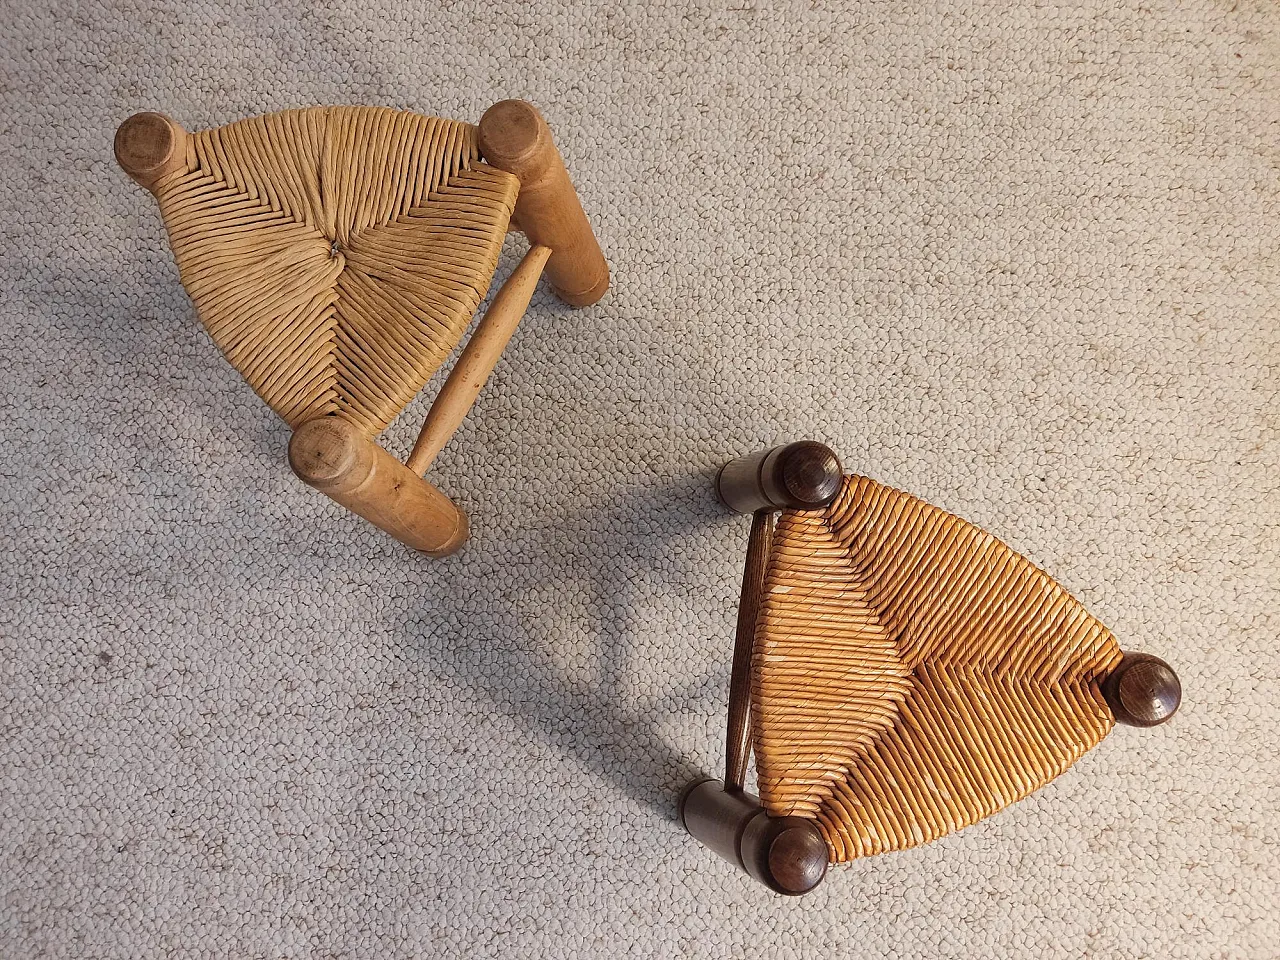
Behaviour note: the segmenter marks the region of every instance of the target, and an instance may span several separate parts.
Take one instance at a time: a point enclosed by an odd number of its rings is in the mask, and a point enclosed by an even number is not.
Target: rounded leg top
[[[521,100],[505,100],[489,108],[479,122],[478,145],[483,158],[491,165],[515,175],[521,181],[514,214],[531,243],[548,247],[553,251],[545,270],[559,298],[575,307],[588,306],[598,301],[609,288],[609,270],[544,118],[533,105]]]
[[[483,115],[478,126],[478,144],[482,154],[488,162],[517,176],[522,186],[539,178],[550,164],[554,150],[548,126],[536,108],[525,100],[509,99],[493,105]]]
[[[730,462],[722,468],[716,479],[716,492],[723,503],[737,512],[750,513],[762,509],[820,509],[831,503],[840,491],[843,481],[843,469],[839,460],[831,449],[815,441],[799,441],[759,452]]]
[[[335,416],[324,416],[306,422],[295,430],[288,446],[288,453],[290,464],[296,475],[309,485],[326,492],[346,493],[359,487],[374,469],[378,458],[375,446],[361,430],[350,422]]]
[[[131,116],[120,125],[115,134],[114,145],[115,156],[122,169],[136,182],[150,190],[161,178],[185,168],[187,133],[171,119],[159,113],[145,112]]]
[[[829,864],[827,845],[815,821],[797,817],[770,817],[756,797],[741,790],[727,789],[721,781],[703,780],[690,785],[680,799],[680,819],[687,831],[710,849],[777,893],[790,896],[801,895],[814,889],[824,878]]]
[[[1137,727],[1151,727],[1168,721],[1179,708],[1182,694],[1180,680],[1168,663],[1152,655],[1124,652],[1122,663],[1102,682],[1101,691],[1117,722]]]
[[[829,865],[827,845],[814,821],[796,817],[773,818],[766,815],[752,819],[744,829],[741,844],[741,852],[747,871],[776,892],[789,896],[797,896],[812,891],[824,878]]]
[[[296,429],[289,445],[289,462],[299,478],[407,545],[432,556],[441,557],[457,551],[468,537],[467,516],[444,494],[391,456],[356,426],[336,416],[324,416],[303,424]]]

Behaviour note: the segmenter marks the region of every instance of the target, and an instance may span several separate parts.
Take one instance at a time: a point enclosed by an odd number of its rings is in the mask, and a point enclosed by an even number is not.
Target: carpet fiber
[[[1276,751],[1280,424],[1280,12],[1267,0],[1205,2],[665,4],[139,2],[6,5],[0,51],[0,322],[5,358],[0,396],[0,717],[0,957],[1276,957],[1280,939],[1280,765]],[[910,491],[989,529],[1054,574],[1131,648],[1165,656],[1182,674],[1184,710],[1165,728],[1117,731],[1056,782],[994,818],[931,845],[835,869],[818,892],[797,902],[774,897],[689,840],[673,819],[677,792],[691,776],[720,769],[733,616],[748,523],[714,504],[708,477],[723,460],[775,441],[808,437],[832,443],[850,469]],[[161,109],[192,130],[259,113],[318,103],[376,103],[475,121],[490,102],[515,95],[544,109],[614,270],[614,288],[599,306],[575,313],[541,291],[477,406],[430,476],[472,513],[474,542],[443,563],[415,555],[295,481],[284,462],[288,432],[219,357],[181,289],[154,203],[111,160],[113,128],[133,111]],[[405,455],[440,377],[385,434],[391,451]],[[509,241],[499,277],[521,253]]]

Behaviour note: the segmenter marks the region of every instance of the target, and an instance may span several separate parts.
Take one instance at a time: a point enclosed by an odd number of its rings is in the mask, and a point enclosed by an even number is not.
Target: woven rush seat
[[[597,301],[608,286],[608,271],[543,119],[529,104],[504,100],[475,125],[379,107],[311,107],[242,120],[191,134],[160,113],[136,114],[117,130],[116,155],[123,168],[157,200],[183,284],[215,344],[261,398],[294,430],[289,460],[300,477],[408,544],[438,556],[453,551],[466,537],[465,513],[420,477],[461,421],[511,336],[545,268],[561,298],[578,307]],[[434,404],[407,464],[399,464],[373,440],[417,394],[458,345],[489,288],[506,235],[516,217],[530,241],[530,252],[500,291]]]
[[[1061,773],[1108,733],[1114,722],[1100,691],[1100,681],[1122,661],[1120,647],[1110,632],[1041,570],[988,533],[917,498],[862,477],[849,476],[833,503],[819,511],[783,510],[774,531],[755,642],[753,699],[755,752],[760,798],[771,815],[816,818],[835,862],[914,846],[976,822],[1029,794]]]
[[[682,800],[681,816],[690,833],[779,893],[798,894],[817,886],[829,864],[909,848],[974,824],[1047,784],[1102,740],[1118,722],[1149,727],[1170,719],[1181,699],[1181,686],[1171,668],[1157,657],[1123,652],[1113,634],[1046,573],[992,535],[952,514],[862,476],[844,476],[835,454],[819,444],[802,441],[726,464],[716,481],[721,499],[736,511],[753,514],[734,655],[724,781],[695,782]],[[751,753],[756,762],[759,799],[742,789]]]
[[[518,194],[519,179],[480,161],[474,125],[381,108],[315,107],[240,121],[189,137],[185,169],[159,180],[154,189],[182,279],[202,322],[226,357],[270,407],[294,428],[320,415],[336,413],[376,435],[421,389],[457,345],[489,287]]]

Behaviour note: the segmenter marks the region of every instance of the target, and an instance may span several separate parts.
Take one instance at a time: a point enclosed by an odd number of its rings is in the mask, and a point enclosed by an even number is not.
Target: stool
[[[491,107],[476,125],[376,107],[316,107],[275,113],[192,134],[157,112],[126,119],[115,134],[115,155],[124,172],[155,195],[184,285],[205,328],[231,364],[293,431],[288,457],[297,476],[402,542],[435,557],[455,552],[469,535],[466,514],[423,476],[475,399],[514,331],[544,270],[561,300],[577,308],[596,302],[608,288],[609,271],[543,117],[527,102],[508,100]],[[487,292],[508,230],[522,230],[531,248],[496,295],[434,402],[407,462],[402,464],[376,444],[376,438],[451,354]]]
[[[693,836],[779,894],[798,895],[817,887],[829,864],[916,846],[978,822],[1045,785],[1098,743],[1118,723],[1149,727],[1169,720],[1181,702],[1181,685],[1168,663],[1149,655],[1122,652],[1114,636],[1048,575],[990,534],[917,498],[863,477],[845,476],[833,451],[813,441],[769,449],[727,464],[716,478],[717,494],[730,509],[752,515],[732,668],[724,780],[691,783],[681,800],[681,821]],[[743,790],[750,753],[755,752],[759,798]]]

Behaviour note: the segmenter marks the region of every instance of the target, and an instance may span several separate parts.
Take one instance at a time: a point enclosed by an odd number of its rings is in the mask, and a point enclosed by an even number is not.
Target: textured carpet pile
[[[1280,10],[1267,0],[1209,2],[652,4],[198,2],[28,5],[8,0],[0,43],[0,343],[0,957],[1277,957],[1280,953],[1280,777],[1275,720],[1280,703]],[[747,525],[713,503],[708,477],[723,460],[775,441],[810,437],[832,443],[851,469],[912,492],[987,528],[1044,566],[1133,648],[1166,657],[1183,677],[1184,711],[1157,731],[1118,730],[1057,782],[998,816],[932,845],[839,868],[804,900],[775,898],[689,840],[673,819],[676,796],[689,777],[719,770],[733,621]],[[159,108],[192,129],[311,103],[377,103],[473,121],[498,98],[530,98],[548,117],[615,273],[603,303],[575,313],[542,291],[469,419],[430,476],[472,513],[474,542],[444,563],[416,556],[295,481],[284,462],[287,431],[218,356],[179,285],[153,200],[114,167],[111,134],[129,113]],[[441,378],[385,434],[403,457]]]

